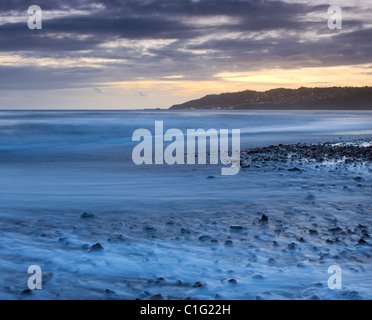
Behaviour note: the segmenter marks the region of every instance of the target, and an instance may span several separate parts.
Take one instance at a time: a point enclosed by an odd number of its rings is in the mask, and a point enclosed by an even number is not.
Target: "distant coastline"
[[[190,101],[170,107],[170,110],[372,110],[372,87],[338,87],[316,88],[303,87],[296,89],[286,89],[282,88],[274,89],[262,92],[249,90],[239,92],[208,95],[200,99]]]

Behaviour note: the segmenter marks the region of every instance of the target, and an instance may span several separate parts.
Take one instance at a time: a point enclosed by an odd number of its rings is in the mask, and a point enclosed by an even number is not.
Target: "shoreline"
[[[205,168],[199,168],[197,172],[175,169],[180,175],[172,186],[173,194],[157,200],[162,191],[153,190],[149,197],[143,196],[138,201],[127,194],[122,194],[123,206],[106,203],[99,207],[88,192],[89,180],[84,180],[83,188],[87,201],[71,207],[55,202],[36,201],[35,208],[28,203],[23,212],[15,202],[8,209],[4,204],[0,212],[4,231],[0,236],[1,249],[0,263],[7,272],[0,282],[0,297],[7,299],[141,299],[145,300],[162,299],[227,299],[279,299],[372,299],[371,270],[372,224],[370,191],[372,186],[371,153],[370,139],[344,139],[340,142],[281,144],[264,147],[243,149],[242,160],[246,166],[238,176],[208,179]],[[45,275],[42,290],[30,294],[26,292],[27,267],[34,264],[40,265]],[[330,265],[340,265],[345,280],[341,290],[330,290],[327,285],[328,275],[327,270]],[[108,186],[113,193],[118,187],[110,188],[120,180],[110,180],[108,185],[99,186],[99,192]],[[71,200],[74,193],[63,193],[63,199]],[[183,191],[194,186],[196,193]]]
[[[281,164],[285,166],[295,165],[299,166],[308,165],[317,168],[328,165],[336,165],[340,166],[344,165],[363,166],[372,164],[372,139],[359,139],[353,142],[328,142],[308,143],[286,144],[271,145],[266,147],[247,148],[241,149],[241,168],[249,168],[255,165],[256,167],[263,164]],[[301,171],[296,166],[288,171]]]

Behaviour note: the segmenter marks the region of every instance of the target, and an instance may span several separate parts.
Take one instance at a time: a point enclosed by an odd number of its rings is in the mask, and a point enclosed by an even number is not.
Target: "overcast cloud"
[[[343,10],[343,30],[329,30],[327,25],[329,1],[193,0],[108,0],[104,1],[70,0],[59,1],[43,0],[1,0],[0,5],[0,107],[6,108],[22,105],[13,92],[31,92],[30,96],[44,94],[43,101],[35,100],[32,105],[47,102],[48,92],[55,94],[59,90],[70,90],[89,89],[91,94],[103,96],[107,93],[106,87],[114,88],[116,83],[141,81],[142,86],[136,89],[133,84],[133,104],[140,105],[142,100],[151,98],[151,94],[146,93],[143,81],[162,81],[172,79],[172,84],[193,81],[216,81],[216,75],[223,72],[258,71],[268,68],[290,69],[316,67],[334,67],[372,64],[372,1],[338,1]],[[29,30],[27,26],[27,8],[35,3],[43,9],[43,30]],[[129,102],[132,94],[127,91]],[[149,85],[149,91],[157,91]],[[163,94],[159,102],[166,98]],[[143,106],[151,106],[147,101]],[[155,92],[152,97],[156,101]],[[112,103],[117,107],[121,104]]]

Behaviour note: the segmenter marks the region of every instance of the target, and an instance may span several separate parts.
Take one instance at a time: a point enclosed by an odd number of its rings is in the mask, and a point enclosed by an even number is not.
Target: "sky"
[[[372,85],[372,0],[339,0],[335,1],[315,0],[294,1],[272,0],[67,0],[60,1],[41,0],[0,0],[0,109],[119,109],[164,108],[209,94],[247,90],[257,90],[262,91],[277,87],[294,88],[302,86],[320,87],[331,86],[363,86]],[[31,15],[27,10],[32,5],[38,5],[42,10],[42,29],[28,29],[28,21]],[[329,5],[339,5],[342,10],[342,29],[329,29],[328,20],[333,14],[328,12]]]

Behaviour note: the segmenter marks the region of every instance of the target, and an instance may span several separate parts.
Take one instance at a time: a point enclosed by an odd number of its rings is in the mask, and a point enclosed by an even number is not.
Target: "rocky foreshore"
[[[370,141],[359,141],[354,143],[334,143],[300,144],[302,143],[286,145],[281,144],[249,149],[243,149],[241,152],[241,167],[246,168],[253,166],[259,167],[269,163],[300,166],[304,164],[313,164],[317,167],[327,164],[334,164],[339,165],[346,164],[355,166],[362,165],[369,165],[372,161],[372,146]],[[288,169],[290,171],[295,171],[300,170],[296,166]]]

